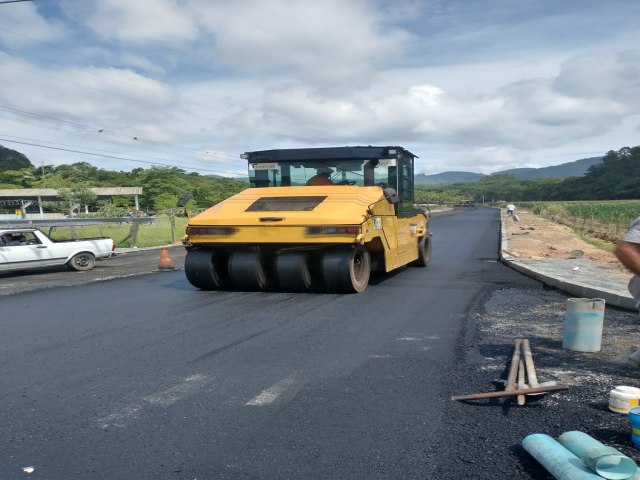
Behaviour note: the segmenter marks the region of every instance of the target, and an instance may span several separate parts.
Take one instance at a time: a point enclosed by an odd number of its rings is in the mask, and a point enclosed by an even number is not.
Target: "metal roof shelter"
[[[41,188],[36,188],[32,189],[0,189],[0,205],[14,205],[19,206],[24,215],[26,208],[35,202],[37,202],[40,210],[40,214],[43,215],[42,206],[42,201],[55,201],[59,196],[57,189]],[[98,198],[106,198],[116,196],[134,196],[136,210],[139,210],[139,197],[143,192],[142,187],[97,187],[88,189],[98,196]]]

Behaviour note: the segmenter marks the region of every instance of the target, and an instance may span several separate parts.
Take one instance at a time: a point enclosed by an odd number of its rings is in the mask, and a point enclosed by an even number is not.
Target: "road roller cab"
[[[303,291],[362,292],[367,288],[371,271],[388,272],[406,265],[427,266],[432,252],[426,212],[414,204],[414,155],[406,149],[396,146],[372,147],[349,147],[287,149],[247,152],[241,156],[248,161],[250,187],[190,219],[186,228],[185,245],[188,251],[185,261],[185,272],[190,283],[201,289],[284,290]]]

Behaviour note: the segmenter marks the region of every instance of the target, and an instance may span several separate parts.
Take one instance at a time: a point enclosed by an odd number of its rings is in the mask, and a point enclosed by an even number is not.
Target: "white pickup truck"
[[[97,258],[109,258],[115,249],[115,245],[112,239],[103,237],[72,240],[53,240],[38,229],[30,228],[4,229],[0,228],[0,272],[29,269],[33,268],[66,265],[71,269],[81,271],[93,269]]]

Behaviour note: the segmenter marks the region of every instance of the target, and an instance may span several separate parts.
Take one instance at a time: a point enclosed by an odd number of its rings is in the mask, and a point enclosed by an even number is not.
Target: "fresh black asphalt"
[[[476,339],[475,318],[506,289],[540,293],[541,285],[498,263],[499,216],[496,209],[476,209],[432,219],[434,250],[428,268],[406,268],[389,275],[376,275],[365,293],[354,295],[260,292],[202,292],[191,287],[180,270],[0,297],[1,422],[0,479],[21,478],[23,467],[33,466],[32,479],[325,479],[476,478],[547,478],[542,470],[518,451],[519,437],[495,435],[498,425],[485,423],[490,408],[451,403],[449,396],[487,388],[466,355]],[[490,439],[488,460],[482,458],[484,445],[477,432]],[[483,470],[483,459],[495,474]]]

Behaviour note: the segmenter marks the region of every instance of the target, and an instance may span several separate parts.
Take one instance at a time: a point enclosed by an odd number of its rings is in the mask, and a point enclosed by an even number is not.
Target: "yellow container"
[[[617,413],[627,414],[631,408],[639,406],[640,400],[640,388],[629,386],[617,386],[610,392],[609,403],[609,409]]]

